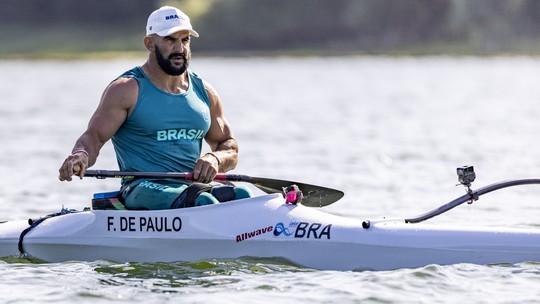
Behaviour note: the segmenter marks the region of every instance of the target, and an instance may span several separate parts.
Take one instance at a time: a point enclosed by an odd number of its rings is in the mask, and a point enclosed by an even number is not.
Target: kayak
[[[415,219],[388,219],[370,220],[349,218],[326,213],[323,209],[288,203],[282,194],[272,193],[223,203],[189,208],[148,211],[122,210],[96,210],[90,209],[79,211],[64,209],[60,212],[37,220],[6,221],[0,224],[0,257],[15,256],[23,254],[45,262],[84,261],[107,260],[117,262],[158,262],[191,261],[214,259],[232,259],[244,257],[271,258],[283,258],[299,266],[324,270],[385,270],[420,267],[431,264],[446,265],[460,263],[489,264],[540,261],[540,229],[511,228],[507,227],[466,227],[417,223],[432,215],[424,215]],[[479,191],[464,196],[466,200],[475,197]],[[442,209],[455,207],[445,205],[434,212],[440,213]]]

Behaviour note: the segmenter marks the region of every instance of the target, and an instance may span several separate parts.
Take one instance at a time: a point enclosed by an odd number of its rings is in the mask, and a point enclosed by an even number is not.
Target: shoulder
[[[217,92],[215,88],[208,82],[204,80],[203,79],[203,84],[208,95],[210,99],[219,99],[218,93]]]
[[[139,84],[138,85],[138,80],[136,78],[124,77],[120,77],[122,78],[118,78],[110,83],[107,89],[124,91],[135,90],[133,89],[138,90]]]
[[[218,94],[214,87],[207,81],[200,76],[200,75],[195,72],[191,70],[188,70],[188,72],[191,77],[191,79],[193,79],[196,86],[201,86],[200,90],[204,92],[207,95],[210,106],[219,105],[220,103],[220,99]]]
[[[142,67],[137,66],[125,72],[119,76],[109,84],[105,92],[105,93],[116,97],[120,97],[131,96],[134,94],[138,95],[139,85],[139,79],[146,78]]]
[[[136,78],[122,77],[115,80],[108,85],[104,93],[102,98],[103,102],[107,102],[114,103],[123,107],[129,107],[133,106],[136,102],[138,98],[139,90],[139,84]]]
[[[208,97],[209,102],[211,111],[213,113],[218,113],[218,114],[222,112],[222,103],[220,98],[215,88],[209,83],[205,81],[203,81],[206,93]]]
[[[188,70],[188,74],[190,78],[194,83],[196,87],[197,87],[202,91],[208,94],[209,95],[210,91],[214,93],[216,92],[215,91],[212,86],[197,73],[191,70]],[[207,96],[211,98],[212,96]]]

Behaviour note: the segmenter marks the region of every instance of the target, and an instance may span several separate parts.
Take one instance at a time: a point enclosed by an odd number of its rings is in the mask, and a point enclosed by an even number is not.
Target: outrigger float
[[[505,181],[474,190],[469,187],[476,176],[472,167],[460,167],[458,172],[459,181],[468,188],[466,194],[428,213],[413,218],[372,220],[354,219],[333,215],[316,208],[333,203],[344,195],[341,191],[307,184],[295,183],[303,193],[303,201],[299,203],[290,200],[290,194],[273,193],[212,205],[188,208],[153,211],[115,210],[96,210],[88,208],[82,211],[64,209],[60,212],[35,220],[8,221],[0,224],[0,256],[19,256],[23,254],[47,262],[110,260],[116,262],[164,262],[238,258],[242,257],[283,258],[303,267],[331,270],[384,270],[419,267],[431,264],[445,265],[459,263],[490,264],[540,261],[540,229],[531,229],[430,225],[422,222],[447,211],[463,203],[477,200],[481,195],[506,187],[529,184],[540,184],[540,178]],[[235,175],[219,175],[220,180],[247,181],[268,192],[282,191],[280,187],[294,182],[257,178]],[[142,173],[110,171],[89,171],[86,176],[107,177],[155,177],[156,173]],[[302,194],[297,190],[298,200]]]

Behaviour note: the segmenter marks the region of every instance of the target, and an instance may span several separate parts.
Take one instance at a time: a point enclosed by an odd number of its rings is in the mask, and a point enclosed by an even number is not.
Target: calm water
[[[241,149],[237,173],[302,181],[342,189],[347,194],[340,202],[324,208],[329,212],[358,218],[409,217],[423,213],[464,194],[463,187],[456,187],[455,167],[474,164],[477,174],[476,188],[507,179],[540,176],[540,105],[540,58],[387,58],[383,57],[214,59],[194,57],[192,67],[214,85],[224,101],[226,115],[232,124]],[[306,270],[277,260],[247,260],[203,261],[199,263],[115,264],[110,262],[39,264],[13,258],[0,261],[0,302],[58,302],[95,303],[114,300],[130,302],[245,303],[265,303],[440,302],[531,303],[540,301],[540,263],[483,266],[466,264],[447,266],[429,265],[423,268],[378,272],[343,272]],[[63,184],[57,180],[57,170],[78,136],[83,132],[105,86],[116,76],[145,59],[112,61],[0,61],[0,138],[2,145],[0,156],[0,219],[13,220],[39,216],[60,210],[61,205],[78,209],[88,206],[92,192],[116,190],[118,181],[86,179]],[[531,227],[540,227],[540,186],[524,186],[488,194],[473,204],[461,206],[430,221],[444,223]],[[102,152],[95,169],[117,169],[110,144]]]

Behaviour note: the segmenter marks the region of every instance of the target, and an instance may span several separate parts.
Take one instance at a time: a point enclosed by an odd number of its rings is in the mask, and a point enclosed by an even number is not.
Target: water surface
[[[223,100],[226,115],[240,144],[240,162],[235,173],[301,181],[341,189],[347,194],[342,200],[324,209],[331,213],[364,219],[387,217],[409,217],[423,213],[464,194],[463,187],[457,186],[456,167],[473,164],[477,172],[475,188],[506,179],[540,176],[539,106],[540,94],[540,59],[523,57],[463,58],[439,57],[413,58],[375,57],[297,58],[200,58],[194,57],[192,67],[215,87]],[[193,263],[117,264],[107,261],[42,264],[12,257],[0,261],[1,302],[47,302],[94,303],[115,300],[130,302],[243,303],[283,302],[287,303],[424,302],[531,303],[539,300],[540,263],[526,263],[511,265],[429,265],[423,268],[375,272],[317,271],[294,266],[278,260],[221,260]],[[125,70],[142,63],[143,59],[98,61],[0,61],[0,139],[3,147],[0,156],[0,218],[4,220],[26,219],[58,211],[63,206],[78,209],[88,206],[92,192],[116,190],[119,181],[87,179],[64,183],[57,181],[58,168],[85,127],[106,85]],[[472,205],[463,205],[430,221],[437,223],[498,226],[540,227],[540,186],[524,186],[488,194]],[[94,169],[117,169],[111,145],[106,144]]]

